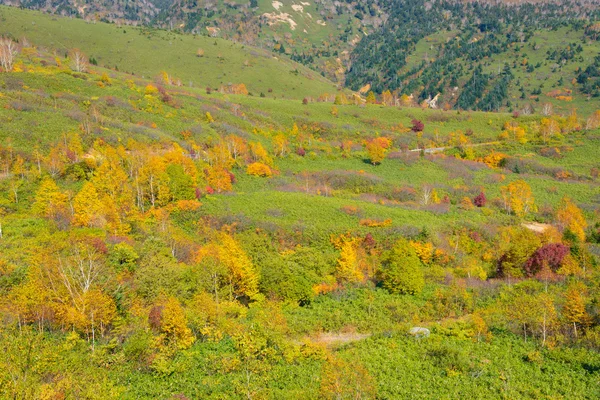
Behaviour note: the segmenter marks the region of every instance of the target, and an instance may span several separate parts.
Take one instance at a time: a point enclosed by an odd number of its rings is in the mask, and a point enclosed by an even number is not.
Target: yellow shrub
[[[148,84],[145,88],[145,95],[149,95],[150,96],[158,94],[158,90],[154,85]]]
[[[410,245],[415,251],[422,263],[426,265],[431,263],[432,261],[434,249],[433,248],[433,244],[429,242],[421,243],[423,242],[410,241]]]
[[[359,222],[361,226],[374,227],[386,227],[391,226],[392,222],[392,220],[391,219],[387,219],[382,221],[370,219],[361,219],[360,222]]]
[[[272,172],[271,168],[267,165],[263,163],[259,162],[255,162],[247,166],[247,174],[262,177],[268,177],[272,176]]]

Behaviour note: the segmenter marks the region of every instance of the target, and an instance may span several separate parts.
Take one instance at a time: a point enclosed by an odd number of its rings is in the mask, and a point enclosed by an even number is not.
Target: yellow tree
[[[566,133],[570,133],[575,131],[581,129],[581,125],[579,121],[577,113],[575,109],[573,109],[563,125],[563,131]]]
[[[236,135],[229,135],[226,139],[227,146],[229,150],[231,156],[237,164],[239,158],[243,159],[247,157],[249,149],[246,141],[242,138]]]
[[[260,142],[251,142],[250,145],[251,156],[253,161],[257,161],[272,166],[273,162],[272,158],[269,155],[267,151]]]
[[[372,91],[370,91],[367,96],[366,101],[367,104],[375,104],[377,100],[376,99],[375,93]]]
[[[229,146],[224,141],[215,145],[209,149],[206,153],[206,158],[209,164],[213,166],[227,169],[231,168],[235,164],[235,160],[232,156]]]
[[[517,124],[516,122],[507,122],[504,126],[504,131],[500,134],[499,139],[504,140],[512,139],[521,144],[527,143],[527,139],[525,129]]]
[[[94,173],[94,177],[91,180],[98,192],[99,196],[103,203],[110,205],[112,210],[115,210],[118,217],[118,221],[125,226],[123,220],[134,212],[134,195],[126,173],[123,169],[119,161],[119,157],[114,149],[107,146],[105,150],[105,155],[107,158]],[[111,204],[107,204],[109,200]]]
[[[586,129],[590,130],[593,129],[597,129],[600,125],[600,110],[596,110],[590,117],[589,116],[586,122]]]
[[[134,200],[133,193],[128,183],[127,175],[119,165],[109,165],[109,162],[104,162],[96,172],[94,177],[91,181],[94,185],[97,191],[100,201],[103,206],[103,213],[106,218],[108,227],[114,234],[122,234],[127,233],[130,229],[130,225],[125,221],[127,217],[133,214],[134,210]]]
[[[588,319],[588,316],[585,307],[585,301],[582,292],[582,287],[579,285],[571,285],[568,289],[565,295],[566,301],[562,311],[562,313],[566,320],[573,325],[573,331],[576,339],[578,335],[577,330],[577,325],[585,325]]]
[[[96,341],[96,332],[99,332],[103,337],[107,328],[114,320],[116,316],[116,306],[112,298],[98,289],[93,289],[85,293],[83,297],[82,314],[80,329],[90,335],[93,343]]]
[[[412,95],[410,96],[406,95],[408,94],[403,94],[400,98],[401,104],[404,106],[410,106],[413,104],[413,100]]]
[[[76,132],[69,135],[69,140],[67,146],[68,150],[66,154],[71,155],[74,161],[78,162],[84,153],[84,149],[82,141],[80,135]]]
[[[198,173],[196,166],[194,162],[190,157],[186,156],[186,150],[184,149],[176,143],[173,143],[171,149],[165,153],[163,157],[166,164],[176,164],[181,166],[185,174],[190,176],[194,181],[197,177]]]
[[[343,105],[348,103],[346,96],[343,94],[337,94],[335,97],[334,104],[337,105]]]
[[[140,204],[148,201],[152,207],[159,206],[164,206],[168,203],[171,196],[170,190],[168,184],[168,176],[166,173],[166,168],[167,164],[162,157],[155,155],[143,162],[137,176],[138,197],[140,198]]]
[[[585,231],[587,224],[582,212],[568,197],[564,197],[561,202],[556,212],[556,219],[562,228],[570,230],[581,242],[585,241]]]
[[[528,291],[526,287],[508,287],[502,297],[503,309],[506,320],[514,324],[516,328],[523,331],[524,337],[526,340],[528,331],[531,334],[541,336],[544,344],[557,322],[557,315],[552,296],[546,293],[533,294]]]
[[[544,142],[547,142],[548,138],[551,137],[560,132],[560,128],[558,122],[551,118],[542,118],[540,125],[539,132]]]
[[[378,137],[373,139],[372,139],[365,142],[365,147],[368,153],[370,161],[373,165],[377,165],[381,163],[385,158],[387,151],[391,145],[391,141],[387,138],[383,137]]]
[[[101,291],[108,279],[105,260],[105,255],[102,249],[104,243],[98,237],[88,237],[80,238],[71,236],[68,241],[53,243],[51,250],[42,250],[32,258],[32,265],[38,271],[36,275],[49,295],[49,303],[53,310],[57,322],[63,326],[72,327],[88,334],[89,340],[95,340],[96,332],[103,333],[105,328],[110,324],[116,315],[116,308],[112,299]]]
[[[394,104],[394,99],[392,93],[388,90],[387,90],[382,93],[382,103],[386,105],[387,106],[393,106]]]
[[[517,277],[522,277],[524,273],[523,266],[531,256],[541,245],[540,238],[532,231],[520,226],[508,226],[500,229],[499,233],[494,240],[494,248],[498,262],[497,265],[497,271],[498,275],[506,278]]]
[[[19,155],[15,156],[15,160],[12,165],[12,174],[17,177],[24,178],[25,174],[25,170],[24,159]]]
[[[220,193],[232,190],[232,184],[231,177],[227,170],[221,167],[207,167],[205,170],[205,175],[207,183],[215,190]]]
[[[290,136],[293,138],[297,137],[299,134],[299,128],[296,122],[294,122],[293,126],[290,132]]]
[[[177,299],[173,297],[169,297],[162,308],[160,328],[164,344],[173,346],[177,349],[186,349],[190,347],[195,340],[191,330],[187,325],[187,320],[183,309]]]
[[[542,293],[537,296],[537,300],[536,305],[538,310],[537,317],[537,321],[541,331],[542,339],[542,345],[545,345],[549,333],[557,322],[557,314],[552,297],[547,293]]]
[[[357,257],[357,250],[356,248],[357,244],[355,239],[350,239],[344,241],[341,245],[340,252],[340,256],[337,262],[336,273],[336,277],[340,283],[347,284],[352,284],[361,282],[365,279],[359,265]]]
[[[54,313],[52,309],[51,298],[51,294],[42,283],[40,276],[40,270],[34,265],[29,268],[26,282],[13,288],[6,298],[7,302],[7,311],[18,318],[19,323],[35,323],[40,332],[44,330],[46,324],[53,322],[52,317]]]
[[[47,168],[52,176],[56,176],[63,171],[65,165],[68,161],[64,147],[59,144],[51,148],[47,157],[45,157],[45,163]]]
[[[513,213],[516,215],[521,217],[525,215],[529,212],[535,210],[535,205],[530,186],[523,180],[517,180],[501,188],[501,192],[505,210],[509,213]]]
[[[271,168],[267,165],[259,162],[255,162],[250,164],[249,164],[246,171],[248,175],[252,175],[262,177],[269,177],[273,175]]]
[[[37,214],[42,216],[51,218],[57,215],[66,209],[68,199],[66,195],[62,193],[54,181],[50,177],[46,177],[42,182],[36,194],[34,203],[32,207],[32,211]]]
[[[227,268],[229,272],[228,276],[230,291],[230,296],[237,298],[243,296],[250,298],[254,297],[258,292],[259,274],[257,269],[253,264],[248,256],[245,252],[231,235],[225,232],[221,232],[216,236],[219,243],[218,254],[220,260]]]
[[[282,133],[278,133],[273,139],[273,146],[275,150],[274,150],[277,156],[282,157],[288,152],[289,141],[288,138]]]
[[[75,226],[98,227],[102,227],[103,215],[103,205],[96,189],[92,182],[86,182],[82,188],[73,200],[73,222]]]

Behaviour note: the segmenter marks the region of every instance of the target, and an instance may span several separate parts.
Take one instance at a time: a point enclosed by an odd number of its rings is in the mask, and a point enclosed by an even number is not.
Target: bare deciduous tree
[[[16,43],[12,39],[5,37],[0,37],[0,64],[5,72],[9,72],[13,70],[14,62],[15,58],[18,53],[18,47]]]
[[[532,115],[534,112],[534,110],[531,104],[525,104],[522,109],[521,112],[523,115]]]
[[[425,205],[429,205],[430,202],[432,197],[432,188],[428,186],[424,186],[422,191],[421,200],[421,204],[427,206]]]
[[[71,67],[74,71],[79,72],[87,72],[88,66],[88,59],[86,55],[82,51],[78,49],[72,49],[69,54],[69,57],[71,61]]]
[[[553,114],[553,105],[550,103],[545,103],[542,107],[542,112],[541,110],[542,115],[547,116],[549,116]]]

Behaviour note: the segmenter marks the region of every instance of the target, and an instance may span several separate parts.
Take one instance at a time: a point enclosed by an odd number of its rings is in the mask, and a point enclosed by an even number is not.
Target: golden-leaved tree
[[[352,284],[361,282],[364,280],[364,276],[359,266],[357,254],[357,245],[356,240],[347,240],[342,242],[340,250],[340,256],[337,262],[336,273],[336,277],[339,282],[343,284]]]
[[[205,178],[207,182],[212,188],[218,192],[224,192],[232,190],[232,182],[231,175],[225,168],[218,166],[210,166],[205,169]]]
[[[521,217],[530,212],[535,211],[535,203],[530,186],[523,180],[517,180],[501,188],[501,192],[505,210],[509,213],[513,213],[516,215]]]
[[[207,273],[213,287],[214,296],[217,303],[219,302],[219,291],[224,290],[231,300],[243,297],[250,299],[254,297],[258,294],[259,272],[246,253],[237,242],[232,235],[226,232],[217,232],[212,241],[198,250],[194,258],[195,262],[201,266],[203,270]]]
[[[562,312],[563,316],[568,323],[572,324],[574,336],[578,336],[577,326],[585,326],[589,320],[589,317],[586,311],[585,300],[583,294],[583,288],[579,285],[573,284],[567,290],[565,296],[566,300]]]
[[[26,287],[38,290],[39,298],[44,300],[45,304],[40,309],[42,313],[46,307],[53,311],[45,314],[47,319],[57,325],[67,329],[75,329],[87,335],[90,340],[95,339],[98,334],[103,335],[106,329],[116,317],[116,307],[112,298],[103,292],[108,278],[105,256],[105,246],[101,238],[69,236],[51,244],[48,249],[41,249],[31,260],[31,269],[36,272],[30,276]],[[22,299],[34,300],[25,292],[21,292]]]
[[[169,297],[164,303],[162,307],[160,327],[161,337],[163,345],[172,346],[178,349],[185,349],[190,347],[196,339],[187,325],[187,319],[184,311],[181,305],[177,299],[173,297]]]
[[[34,202],[32,207],[32,211],[37,214],[46,217],[51,218],[62,212],[66,209],[68,200],[67,196],[59,188],[52,178],[46,177],[42,182],[36,193]]]
[[[269,155],[267,151],[260,142],[250,142],[250,148],[251,156],[252,160],[256,162],[260,162],[270,166],[274,165],[273,164],[273,160]]]
[[[221,232],[216,236],[219,243],[219,257],[230,272],[228,278],[229,282],[230,292],[233,297],[239,297],[244,296],[251,298],[258,294],[259,273],[257,269],[253,264],[249,257],[233,237],[229,233]]]
[[[93,183],[88,181],[85,184],[73,200],[73,224],[77,226],[92,227],[103,227],[106,221],[103,214],[103,206],[98,193]]]
[[[564,196],[556,212],[556,219],[562,228],[571,231],[581,242],[585,241],[585,230],[587,227],[587,223],[581,210],[568,198]]]
[[[373,139],[365,141],[365,147],[367,151],[371,164],[376,165],[380,164],[385,158],[387,152],[391,145],[391,141],[387,138],[383,137],[378,137]]]
[[[108,229],[114,234],[124,234],[130,231],[130,227],[126,219],[133,216],[135,212],[133,192],[129,183],[128,175],[123,168],[116,150],[107,145],[106,147],[101,149],[104,153],[106,160],[99,166],[91,180],[97,192],[103,207]]]

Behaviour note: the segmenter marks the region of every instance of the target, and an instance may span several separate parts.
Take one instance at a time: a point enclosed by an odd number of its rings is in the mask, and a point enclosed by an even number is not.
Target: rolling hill
[[[0,10],[0,34],[20,38],[24,37],[36,45],[50,49],[63,56],[71,49],[77,47],[100,65],[152,79],[165,71],[181,81],[183,86],[208,87],[216,89],[222,86],[245,84],[250,92],[257,96],[261,94],[270,96],[291,98],[316,97],[323,93],[336,91],[336,86],[319,74],[284,57],[279,57],[268,51],[250,46],[234,43],[225,39],[188,35],[141,27],[119,27],[113,24],[91,22],[75,18],[63,17],[3,6]],[[197,56],[200,49],[202,56]]]

